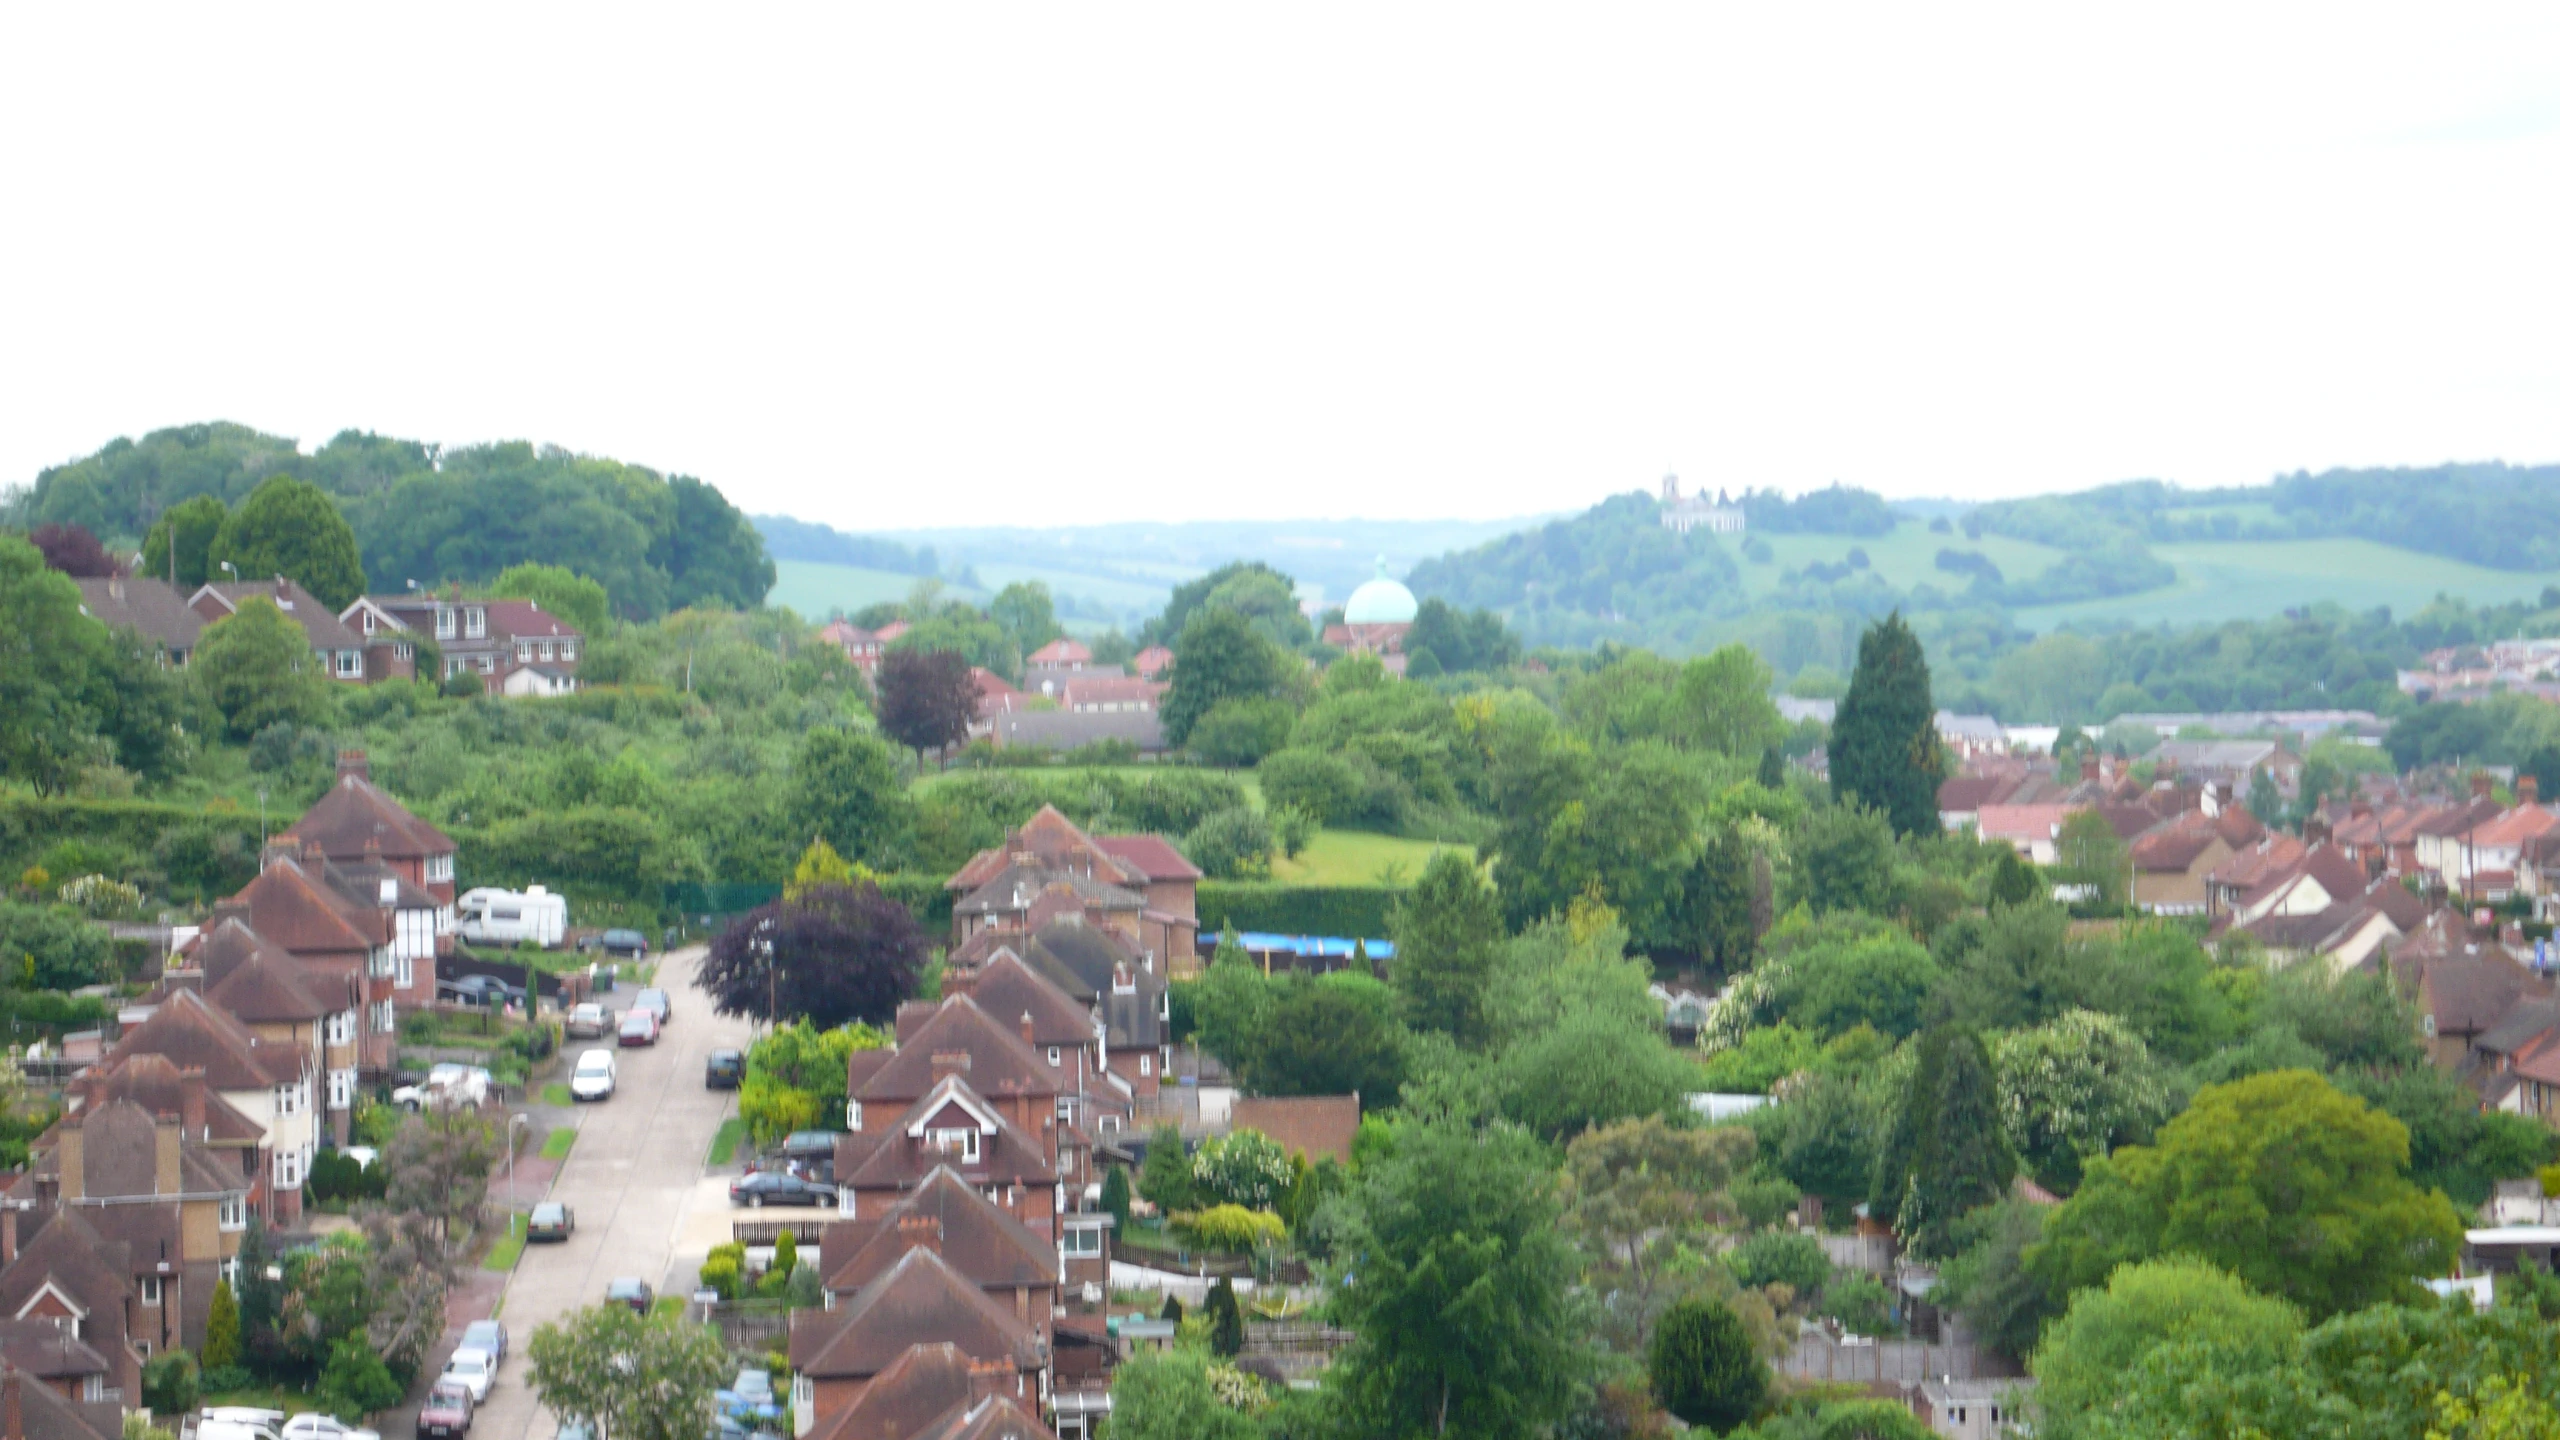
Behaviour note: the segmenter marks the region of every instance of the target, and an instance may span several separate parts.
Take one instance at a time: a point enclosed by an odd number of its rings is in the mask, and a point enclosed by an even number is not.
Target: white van
[[[546,949],[563,945],[569,923],[565,898],[537,885],[522,893],[488,888],[473,889],[460,896],[456,905],[458,935],[467,942],[497,945],[532,944]]]

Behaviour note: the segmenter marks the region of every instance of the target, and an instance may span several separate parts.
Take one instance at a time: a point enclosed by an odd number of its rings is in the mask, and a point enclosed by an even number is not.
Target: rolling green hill
[[[2534,599],[2546,585],[2560,583],[2560,572],[2499,570],[2367,540],[2337,539],[2171,543],[2152,546],[2152,554],[2176,567],[2179,579],[2169,587],[2098,601],[2022,609],[2011,613],[2015,623],[2033,630],[2164,624],[2181,625],[2267,617],[2326,601],[2361,611],[2384,605],[2396,615],[2412,614],[2442,594],[2481,605]]]

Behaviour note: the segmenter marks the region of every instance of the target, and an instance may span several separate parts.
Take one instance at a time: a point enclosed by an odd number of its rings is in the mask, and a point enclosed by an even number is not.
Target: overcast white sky
[[[346,426],[456,443],[520,436],[702,475],[744,505],[857,527],[1156,518],[1505,515],[1570,507],[1677,472],[1691,482],[1988,498],[2152,475],[2193,484],[2251,482],[2300,466],[2560,456],[2560,7],[2081,7],[1366,4],[623,7],[10,7],[0,31],[0,482],[156,426],[225,417],[317,443]]]

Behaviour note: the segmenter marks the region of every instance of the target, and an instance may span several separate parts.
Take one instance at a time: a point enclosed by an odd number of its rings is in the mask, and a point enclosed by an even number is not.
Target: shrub
[[[195,1406],[199,1397],[199,1375],[195,1359],[185,1351],[173,1349],[154,1356],[144,1365],[142,1379],[143,1403],[159,1414],[172,1415],[182,1414]]]
[[[238,1363],[205,1370],[201,1378],[201,1391],[207,1395],[217,1395],[251,1389],[258,1384],[257,1376]]]
[[[1726,1255],[1727,1263],[1743,1285],[1755,1287],[1786,1283],[1799,1295],[1809,1295],[1822,1287],[1830,1272],[1830,1262],[1817,1239],[1799,1234],[1771,1233],[1751,1236]]]
[[[1319,827],[1318,821],[1304,810],[1294,805],[1282,805],[1272,808],[1267,814],[1279,851],[1288,858],[1296,859],[1313,839]]]
[[[1349,763],[1335,755],[1311,749],[1290,748],[1276,752],[1264,759],[1258,768],[1258,777],[1267,804],[1273,807],[1290,806],[1306,811],[1321,825],[1346,815],[1361,791],[1361,777]]]
[[[1250,1210],[1235,1204],[1222,1204],[1194,1212],[1179,1212],[1171,1217],[1174,1227],[1200,1248],[1221,1253],[1242,1253],[1264,1243],[1277,1243],[1286,1237],[1286,1224],[1269,1210]]]
[[[1191,1163],[1198,1198],[1219,1206],[1269,1210],[1292,1185],[1295,1177],[1287,1152],[1275,1140],[1253,1129],[1237,1129],[1227,1136],[1205,1140]]]
[[[713,1247],[699,1271],[699,1287],[718,1293],[724,1301],[735,1301],[740,1293],[744,1263],[744,1244],[733,1242]]]
[[[1211,1327],[1210,1341],[1212,1352],[1222,1357],[1232,1357],[1240,1353],[1244,1342],[1244,1323],[1231,1279],[1222,1276],[1207,1297],[1206,1309]]]
[[[1184,838],[1182,849],[1186,856],[1208,876],[1227,879],[1267,877],[1275,841],[1268,820],[1248,807],[1237,807],[1208,816]]]
[[[1891,1296],[1875,1277],[1861,1272],[1837,1276],[1824,1286],[1818,1312],[1838,1321],[1847,1332],[1864,1336],[1880,1336],[1891,1327]]]
[[[1284,746],[1297,719],[1294,709],[1285,701],[1269,698],[1231,698],[1218,702],[1194,723],[1187,741],[1188,749],[1212,765],[1252,766]]]
[[[1766,1394],[1770,1381],[1768,1369],[1754,1351],[1744,1322],[1720,1301],[1694,1296],[1675,1303],[1661,1317],[1649,1347],[1647,1368],[1657,1399],[1676,1416],[1694,1426],[1708,1426],[1721,1434],[1750,1418]]]
[[[1780,1174],[1755,1174],[1734,1183],[1729,1190],[1730,1197],[1747,1222],[1756,1229],[1776,1225],[1799,1202],[1802,1192],[1796,1184]]]

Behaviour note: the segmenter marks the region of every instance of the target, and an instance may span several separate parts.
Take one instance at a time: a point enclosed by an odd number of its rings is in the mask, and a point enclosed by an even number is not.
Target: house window
[[[1102,1232],[1099,1228],[1079,1227],[1065,1230],[1062,1243],[1062,1254],[1069,1259],[1098,1259],[1102,1253]]]
[[[302,1156],[298,1150],[277,1154],[275,1162],[276,1183],[280,1189],[290,1190],[299,1188],[302,1182]]]
[[[1140,1055],[1138,1061],[1138,1069],[1140,1076],[1144,1077],[1153,1075],[1153,1055]]]
[[[403,954],[397,961],[396,985],[403,989],[411,988],[414,984],[414,958]]]
[[[1114,1114],[1105,1113],[1100,1120],[1100,1129],[1103,1134],[1108,1135],[1120,1133],[1122,1127],[1121,1118]]]
[[[532,659],[533,647],[529,644],[520,643],[516,647],[516,655],[520,663],[528,662]]]
[[[485,609],[477,606],[468,608],[466,620],[466,635],[471,638],[479,638],[485,636],[487,627]]]
[[[1059,1047],[1052,1046],[1047,1048],[1047,1063],[1053,1068],[1059,1067],[1061,1063],[1061,1051]]]
[[[396,1027],[396,1018],[394,1002],[384,1001],[373,1006],[373,1032],[379,1034],[392,1034]]]
[[[561,648],[561,660],[568,662],[573,662],[577,659],[576,648],[574,642],[563,642]]]
[[[334,1110],[346,1110],[352,1106],[355,1088],[356,1074],[352,1069],[331,1070],[329,1077],[329,1109]]]
[[[140,1303],[147,1306],[159,1306],[162,1302],[163,1290],[161,1277],[156,1276],[143,1276],[140,1281]]]
[[[357,1016],[354,1010],[336,1012],[329,1017],[326,1043],[330,1045],[344,1045],[354,1043],[356,1036]]]
[[[221,1280],[236,1290],[239,1284],[240,1263],[236,1255],[222,1261],[218,1269]],[[245,1218],[239,1226],[226,1226],[225,1228],[245,1229]],[[237,1206],[239,1202],[226,1202],[233,1206]]]
[[[555,658],[555,642],[546,640],[539,645],[540,658],[547,662]]]
[[[452,639],[456,633],[455,616],[451,609],[439,606],[437,610],[435,631],[439,639]]]
[[[928,1131],[926,1137],[929,1144],[946,1153],[958,1152],[965,1163],[976,1163],[980,1157],[979,1134],[975,1128],[939,1129]]]
[[[429,882],[450,881],[453,877],[454,858],[451,854],[428,856],[425,872]]]
[[[367,610],[362,613],[361,622],[361,627],[364,634],[371,635],[376,631],[375,617],[371,611]]]
[[[336,652],[337,673],[342,677],[351,677],[360,676],[362,672],[361,652],[354,650],[344,650]]]
[[[413,658],[413,652],[409,642],[396,642],[393,648],[395,659],[401,662],[410,662]]]
[[[83,1377],[81,1386],[83,1403],[103,1403],[109,1398],[103,1375],[93,1375]],[[147,1358],[149,1351],[148,1343],[136,1341],[140,1353]]]
[[[494,673],[495,663],[495,656],[483,655],[478,658],[478,670],[485,675]]]
[[[226,1196],[220,1201],[218,1209],[218,1229],[225,1232],[233,1232],[246,1230],[246,1211],[245,1196]],[[230,1278],[236,1262],[226,1262],[224,1272],[226,1279]]]

